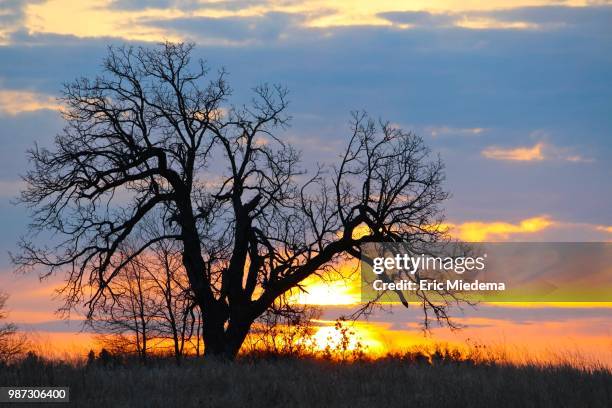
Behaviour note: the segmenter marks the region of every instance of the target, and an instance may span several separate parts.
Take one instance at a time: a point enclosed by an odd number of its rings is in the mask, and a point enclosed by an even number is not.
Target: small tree
[[[300,154],[277,133],[287,125],[287,90],[278,86],[257,86],[252,104],[238,107],[226,103],[231,93],[224,70],[212,77],[202,61],[191,62],[192,45],[167,43],[158,48],[110,48],[104,63],[104,74],[93,79],[83,78],[65,86],[64,97],[66,126],[51,149],[36,147],[29,152],[34,168],[24,177],[28,185],[20,199],[33,210],[32,233],[21,241],[21,253],[12,258],[21,269],[43,265],[49,273],[66,270],[66,309],[85,302],[92,315],[104,297],[113,296],[108,288],[133,259],[159,241],[177,241],[189,287],[202,316],[205,354],[235,357],[255,320],[272,307],[277,300],[312,275],[323,274],[345,257],[359,257],[361,243],[380,241],[432,243],[443,238],[441,204],[445,199],[443,166],[417,136],[384,123],[377,124],[364,114],[353,114],[347,148],[335,166],[319,168],[308,174],[300,166]],[[161,236],[139,240],[132,254],[121,251],[122,244],[134,235],[147,215],[161,208],[167,231]],[[32,238],[41,231],[51,231],[62,238],[51,248],[37,246]],[[445,307],[434,309],[437,318],[447,316]],[[433,304],[424,300],[425,311]]]
[[[127,264],[110,284],[108,290],[113,295],[106,301],[100,301],[98,306],[89,316],[89,323],[94,330],[101,333],[100,340],[107,349],[129,353],[134,352],[144,361],[153,345],[150,341],[157,337],[159,322],[155,319],[160,305],[153,290],[155,286],[149,275],[139,262],[138,258],[133,258],[131,262]],[[124,248],[123,251],[131,251]]]
[[[195,310],[196,305],[190,290],[188,281],[183,267],[180,246],[176,240],[161,240],[151,246],[149,252],[138,257],[138,267],[145,271],[153,285],[151,290],[158,305],[151,311],[157,322],[157,334],[159,338],[172,341],[174,355],[178,362],[185,352],[185,346],[195,338],[195,342],[199,342],[198,336],[199,310]],[[165,235],[165,226],[158,221],[164,217],[152,217],[144,223],[140,234],[152,238]]]
[[[27,341],[25,336],[17,331],[17,326],[12,323],[0,323],[0,362],[7,363],[24,353]],[[0,293],[0,322],[4,321],[8,316],[6,309],[6,302],[8,299],[8,295],[4,293]]]
[[[158,351],[168,347],[163,341],[168,340],[172,343],[172,352],[178,361],[184,353],[186,345],[198,347],[198,343],[199,318],[184,270],[181,260],[181,254],[176,241],[167,241],[161,240],[150,247],[148,251],[135,256],[130,256],[131,260],[109,284],[108,292],[113,294],[100,300],[96,309],[89,317],[88,322],[93,329],[100,333],[100,341],[108,348],[115,351],[136,352],[144,359],[148,351],[154,349]],[[152,216],[139,227],[138,236],[143,237],[153,237],[163,235],[163,226]],[[123,251],[134,252],[134,246],[123,244]]]

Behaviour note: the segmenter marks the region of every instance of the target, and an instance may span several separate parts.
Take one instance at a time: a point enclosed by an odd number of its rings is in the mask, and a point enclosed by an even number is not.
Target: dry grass
[[[565,365],[548,366],[544,365],[518,366],[480,362],[455,356],[442,350],[432,356],[413,352],[375,360],[338,361],[321,359],[295,358],[284,356],[246,356],[235,362],[188,359],[178,366],[169,358],[156,358],[144,365],[129,359],[110,359],[78,364],[46,361],[32,356],[16,364],[0,368],[0,386],[17,385],[70,386],[72,407],[239,407],[393,407],[410,406],[433,407],[612,407],[612,375],[608,369],[579,369]]]

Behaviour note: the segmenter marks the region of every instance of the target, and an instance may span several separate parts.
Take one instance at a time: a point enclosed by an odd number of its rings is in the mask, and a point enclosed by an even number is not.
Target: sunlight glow
[[[290,298],[290,303],[317,305],[354,305],[360,303],[360,289],[359,282],[354,279],[343,279],[339,278],[338,280],[322,281],[319,279],[307,279],[304,285],[305,290],[294,294]]]
[[[335,326],[323,326],[319,328],[313,336],[314,346],[317,350],[346,351],[361,351],[370,355],[377,355],[384,352],[385,348],[378,335],[376,328],[361,322],[356,322],[353,324],[348,324],[341,329]],[[334,322],[325,322],[331,324]]]

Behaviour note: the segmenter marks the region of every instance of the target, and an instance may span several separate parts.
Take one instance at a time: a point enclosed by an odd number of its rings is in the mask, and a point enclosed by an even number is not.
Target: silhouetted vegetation
[[[120,250],[132,260],[118,271],[116,277],[108,284],[113,296],[113,302],[104,302],[90,314],[87,323],[98,334],[98,341],[106,348],[121,354],[136,353],[143,361],[150,352],[171,351],[178,361],[186,353],[192,351],[199,356],[202,348],[202,321],[200,312],[189,288],[189,283],[182,269],[182,255],[179,247],[175,241],[160,241],[151,245],[147,253],[133,253],[137,250],[128,242],[123,243]],[[163,235],[164,226],[154,219],[149,219],[141,227],[141,235],[153,238]]]
[[[72,406],[116,407],[120,406],[141,407],[231,407],[238,406],[261,407],[365,407],[381,406],[469,407],[610,407],[612,403],[612,375],[608,369],[579,369],[565,365],[552,366],[540,365],[515,366],[460,358],[448,350],[439,350],[430,356],[417,351],[375,360],[363,358],[341,362],[335,360],[295,357],[288,354],[263,358],[259,355],[244,355],[234,362],[209,359],[186,358],[178,367],[173,358],[150,356],[145,365],[137,358],[113,356],[106,351],[91,355],[87,362],[75,364],[47,361],[32,354],[22,361],[0,369],[0,386],[15,385],[70,386]]]
[[[15,324],[4,322],[8,315],[6,311],[6,303],[8,299],[8,295],[4,293],[0,292],[0,363],[7,363],[19,357],[24,353],[27,343],[27,339],[23,333],[19,333]]]

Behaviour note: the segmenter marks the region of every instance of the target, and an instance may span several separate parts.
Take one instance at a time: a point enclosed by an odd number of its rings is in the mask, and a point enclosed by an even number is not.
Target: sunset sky
[[[420,135],[446,164],[446,188],[453,194],[447,205],[447,224],[458,237],[470,241],[612,241],[612,164],[612,1],[495,0],[491,1],[349,1],[163,0],[143,1],[7,0],[0,3],[0,263],[0,289],[10,294],[11,318],[32,331],[74,331],[78,327],[57,322],[53,312],[59,303],[50,297],[61,276],[39,283],[35,276],[14,276],[8,255],[28,226],[27,211],[10,203],[22,187],[19,177],[29,167],[24,152],[36,142],[47,147],[63,126],[56,99],[63,83],[82,75],[96,75],[109,44],[151,45],[164,40],[196,42],[196,52],[213,68],[227,67],[236,102],[247,101],[252,87],[263,82],[280,83],[290,88],[292,125],[282,136],[302,150],[305,163],[333,162],[347,141],[350,110],[362,109]],[[439,333],[440,338],[460,341],[468,337],[513,343],[528,339],[549,346],[555,339],[612,352],[612,324],[607,307],[557,307],[484,306],[463,318],[471,326],[458,335]],[[417,335],[418,314],[412,311],[374,317],[378,339],[389,335],[397,345]],[[356,301],[354,288],[337,281],[329,287],[315,287],[301,301],[345,304],[326,307],[329,319]]]

